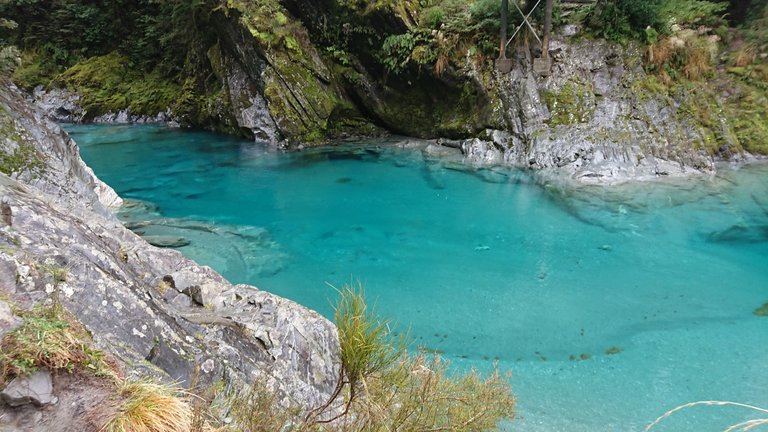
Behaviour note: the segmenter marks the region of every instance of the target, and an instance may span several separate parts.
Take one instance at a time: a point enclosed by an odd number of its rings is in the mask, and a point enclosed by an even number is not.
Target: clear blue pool
[[[508,169],[474,170],[455,161],[432,159],[415,150],[398,148],[389,141],[359,143],[286,154],[269,151],[261,145],[211,134],[144,126],[67,126],[88,164],[123,197],[145,202],[122,215],[127,221],[154,220],[142,229],[145,235],[176,235],[192,242],[179,250],[200,263],[210,265],[234,282],[246,282],[294,300],[330,316],[335,286],[360,278],[383,314],[410,328],[418,344],[443,354],[458,368],[489,369],[494,362],[513,373],[512,383],[519,402],[519,418],[508,428],[518,431],[638,431],[666,410],[687,402],[706,399],[731,400],[768,407],[768,319],[752,313],[768,300],[768,165],[721,171],[718,177],[571,190],[525,172]],[[668,419],[656,431],[720,431],[751,413],[732,408],[694,408]]]

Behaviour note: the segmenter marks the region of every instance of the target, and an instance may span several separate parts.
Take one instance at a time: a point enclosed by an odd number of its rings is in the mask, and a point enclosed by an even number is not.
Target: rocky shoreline
[[[3,128],[13,132],[3,135],[1,143],[6,154],[20,148],[31,148],[42,169],[33,171],[21,169],[10,176],[0,175],[0,199],[3,209],[3,225],[0,231],[0,309],[7,311],[0,318],[0,337],[20,325],[9,304],[28,310],[57,294],[62,305],[92,334],[95,346],[117,359],[129,377],[152,376],[167,382],[188,383],[194,374],[203,385],[223,382],[230,387],[261,381],[289,404],[309,409],[321,405],[333,391],[339,372],[339,349],[335,326],[322,316],[295,303],[247,285],[233,285],[208,267],[200,266],[173,250],[155,248],[124,227],[111,211],[122,202],[110,187],[100,182],[79,157],[77,147],[63,130],[30,104],[14,85],[5,82],[0,93],[0,111]],[[44,411],[41,419],[34,407],[10,413],[0,407],[0,425],[9,425],[24,431],[36,431],[63,406]],[[53,393],[61,397],[70,391],[54,384]]]
[[[628,181],[715,174],[717,162],[761,159],[742,149],[723,149],[714,155],[706,150],[710,128],[696,121],[684,107],[694,95],[683,95],[678,101],[642,88],[651,77],[635,59],[641,56],[636,47],[626,48],[603,41],[574,42],[561,35],[553,41],[553,75],[538,78],[531,69],[531,59],[527,53],[519,53],[515,58],[516,66],[509,75],[467,70],[468,78],[482,88],[489,105],[482,124],[486,126],[469,138],[455,139],[433,137],[426,141],[460,151],[469,164],[482,166],[501,165],[544,171],[552,170],[583,184],[614,184]],[[241,127],[251,128],[257,140],[285,149],[299,149],[328,142],[291,142],[278,126],[282,121],[263,100],[262,109],[255,111],[248,107],[231,107]],[[55,121],[82,122],[86,114],[78,104],[79,96],[64,89],[37,89],[31,99]],[[93,123],[162,123],[176,128],[184,121],[168,111],[152,115],[132,115],[129,109],[92,118]],[[229,83],[248,81],[235,69]],[[735,134],[724,121],[720,134],[728,136]]]

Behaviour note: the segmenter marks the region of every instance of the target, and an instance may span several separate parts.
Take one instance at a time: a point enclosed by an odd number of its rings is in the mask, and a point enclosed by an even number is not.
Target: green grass
[[[91,340],[87,332],[71,315],[58,305],[40,306],[30,311],[20,312],[23,322],[20,327],[5,335],[0,344],[0,383],[6,382],[16,376],[30,375],[40,368],[47,368],[52,371],[62,371],[73,372],[77,370],[90,372],[98,376],[116,376],[115,368],[108,362],[103,352],[90,348]]]

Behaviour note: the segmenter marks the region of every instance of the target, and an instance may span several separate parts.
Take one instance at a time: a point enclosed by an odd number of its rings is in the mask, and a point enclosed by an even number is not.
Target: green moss
[[[733,129],[735,135],[744,149],[749,152],[759,154],[768,155],[768,93],[764,90],[748,85],[743,85],[739,94],[727,99],[725,109]]]
[[[86,118],[91,118],[105,113],[128,109],[135,115],[154,115],[165,110],[176,103],[181,96],[182,90],[181,86],[168,80],[155,71],[146,74],[133,68],[127,58],[114,52],[104,56],[92,57],[75,65],[56,77],[52,84],[65,87],[81,95],[82,106],[87,112]]]
[[[56,72],[51,66],[45,64],[43,56],[34,52],[27,51],[21,54],[21,65],[15,69],[12,75],[13,82],[18,86],[29,91],[40,85],[47,86]]]
[[[568,81],[563,85],[559,91],[542,90],[541,97],[543,101],[547,106],[550,112],[550,118],[547,123],[551,126],[566,125],[571,125],[588,122],[594,114],[595,108],[592,89],[582,83],[574,81]]]
[[[662,96],[667,96],[670,88],[665,84],[654,74],[646,74],[644,77],[637,79],[631,81],[631,87],[633,91],[642,101],[646,101],[652,98]]]

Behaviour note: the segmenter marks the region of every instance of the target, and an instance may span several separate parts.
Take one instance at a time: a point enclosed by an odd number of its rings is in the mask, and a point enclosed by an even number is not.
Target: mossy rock
[[[591,87],[577,81],[567,81],[560,89],[555,91],[547,90],[541,90],[541,96],[542,100],[548,107],[550,114],[550,118],[547,123],[551,126],[568,125],[573,125],[590,121],[594,114],[595,110],[594,95]]]
[[[133,68],[128,58],[116,52],[101,56],[91,57],[76,64],[59,75],[52,81],[51,85],[65,87],[81,96],[82,107],[87,111],[86,120],[106,113],[129,109],[132,114],[152,116],[164,111],[181,98],[181,86],[164,77],[160,73],[155,71],[144,73]]]
[[[4,108],[0,105],[0,172],[10,176],[24,174],[28,174],[33,178],[37,178],[45,172],[45,156],[31,144],[28,142],[16,126],[14,120]]]

